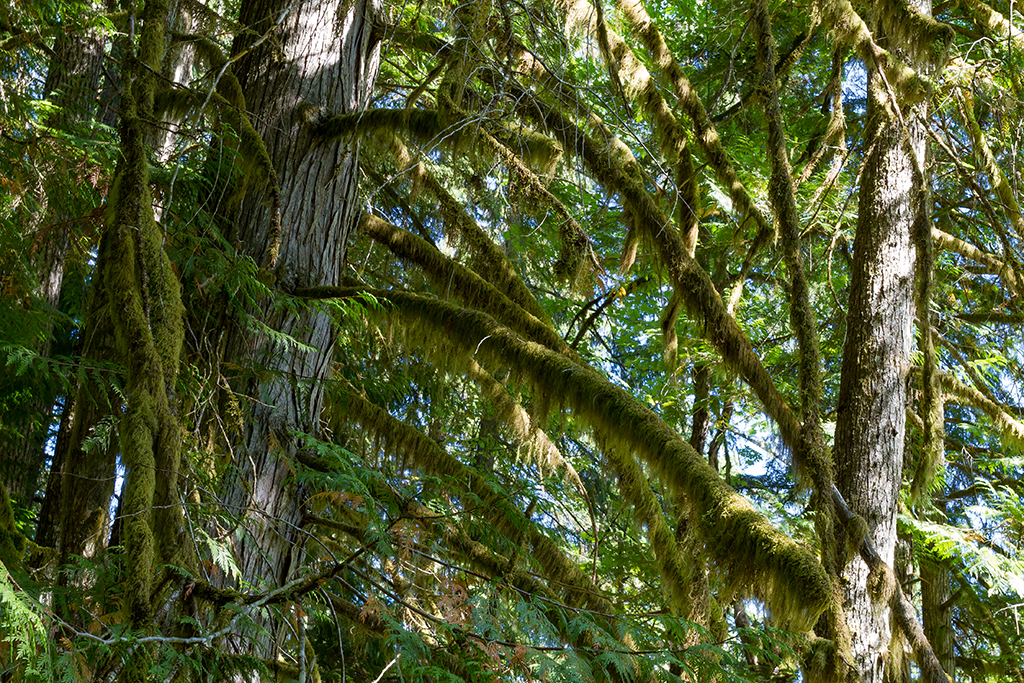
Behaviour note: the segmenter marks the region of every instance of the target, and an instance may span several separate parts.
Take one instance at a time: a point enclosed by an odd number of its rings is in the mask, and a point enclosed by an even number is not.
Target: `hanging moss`
[[[909,107],[927,97],[934,89],[934,84],[927,78],[917,72],[893,54],[883,49],[875,42],[871,33],[866,24],[848,0],[816,0],[815,11],[821,16],[823,24],[844,44],[851,45],[857,49],[865,63],[876,66],[884,75],[889,86],[898,94],[902,106]],[[935,52],[934,48],[929,47],[928,52]]]
[[[473,271],[455,262],[421,238],[369,214],[364,214],[360,223],[360,230],[375,240],[383,244],[397,256],[409,263],[417,265],[444,293],[453,295],[470,308],[478,308],[532,339],[556,351],[576,357],[576,355],[554,329],[523,309]]]
[[[742,216],[749,216],[755,223],[760,243],[766,243],[766,239],[759,236],[774,234],[771,223],[765,219],[740,180],[711,121],[699,97],[669,49],[662,35],[641,2],[634,0],[617,0],[621,15],[633,33],[641,39],[681,107],[694,126],[694,136],[717,180],[732,200]],[[650,98],[654,97],[655,88],[653,82],[644,89]],[[653,100],[647,107],[649,111],[662,106]],[[675,133],[672,137],[679,137],[683,133]],[[668,121],[663,115],[658,120]]]
[[[345,408],[349,417],[371,432],[391,450],[401,453],[418,469],[424,472],[458,482],[480,502],[478,508],[499,533],[508,537],[514,545],[530,548],[532,556],[547,574],[549,586],[558,586],[557,597],[569,606],[586,608],[604,614],[614,614],[614,608],[602,595],[586,573],[564,555],[558,545],[541,532],[536,525],[510,503],[506,495],[498,492],[479,474],[466,466],[423,434],[395,418],[381,408],[355,393],[346,397]]]
[[[798,629],[809,628],[829,603],[832,593],[831,582],[813,553],[778,531],[744,499],[733,491],[678,434],[621,388],[615,387],[599,374],[541,346],[523,340],[485,315],[407,293],[366,289],[388,305],[392,315],[400,315],[409,341],[423,347],[441,367],[458,368],[471,355],[498,366],[511,366],[529,382],[535,395],[546,395],[573,410],[591,425],[606,450],[623,459],[617,465],[624,490],[630,490],[643,475],[627,454],[636,454],[674,491],[690,500],[696,524],[712,559],[737,590],[748,587],[765,600],[780,623]],[[638,516],[654,522],[654,545],[660,545],[666,563],[679,561],[668,557],[669,540],[658,527],[651,500],[638,491],[633,491]],[[324,297],[330,288],[317,288],[309,293]],[[351,295],[353,290],[336,290],[339,296]],[[441,467],[439,474],[450,474],[451,467]],[[448,343],[437,344],[439,337]]]

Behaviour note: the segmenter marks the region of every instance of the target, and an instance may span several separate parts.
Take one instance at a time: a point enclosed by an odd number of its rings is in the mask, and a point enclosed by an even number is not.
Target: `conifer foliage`
[[[17,0],[0,13],[0,678],[15,681],[871,681],[1024,681],[1018,611],[1024,603],[1024,353],[1021,75],[1024,71],[1024,14],[1012,3],[916,1],[534,0],[158,0],[111,2]]]

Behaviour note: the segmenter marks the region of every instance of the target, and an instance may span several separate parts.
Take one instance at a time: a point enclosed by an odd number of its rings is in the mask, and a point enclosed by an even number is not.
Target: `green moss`
[[[388,305],[385,313],[400,321],[408,343],[422,347],[440,367],[459,369],[470,355],[486,366],[511,367],[531,386],[532,394],[560,401],[554,408],[570,408],[590,424],[616,468],[622,488],[635,507],[637,516],[648,526],[674,601],[679,587],[671,585],[678,558],[669,557],[673,544],[662,528],[663,519],[655,501],[647,493],[647,477],[633,457],[638,456],[670,490],[686,498],[710,559],[728,578],[734,589],[748,588],[766,601],[779,623],[795,629],[809,629],[832,599],[832,583],[813,552],[784,535],[717,476],[707,463],[678,434],[625,391],[613,385],[595,371],[553,351],[524,340],[484,314],[403,292],[366,290]],[[452,475],[452,467],[441,467],[439,473]],[[318,296],[327,294],[327,288],[319,289]]]

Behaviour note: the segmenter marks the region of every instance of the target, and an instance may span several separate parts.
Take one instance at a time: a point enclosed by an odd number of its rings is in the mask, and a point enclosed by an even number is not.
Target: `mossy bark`
[[[876,68],[870,68],[866,135],[870,145],[861,180],[852,276],[839,398],[836,434],[837,486],[853,512],[866,519],[869,537],[885,565],[893,566],[898,495],[902,479],[907,375],[913,342],[915,263],[914,223],[916,218],[915,165],[924,156],[924,132],[919,118],[927,113],[923,106],[902,111],[906,126],[896,108],[906,101],[893,102],[890,88]],[[864,682],[880,683],[885,679],[891,636],[888,597],[876,591],[879,579],[860,557],[854,557],[844,571],[847,622],[853,635],[854,662]],[[908,124],[912,151],[905,143]]]

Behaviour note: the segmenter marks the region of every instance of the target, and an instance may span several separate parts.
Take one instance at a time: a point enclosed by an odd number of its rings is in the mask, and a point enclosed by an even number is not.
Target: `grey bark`
[[[903,468],[907,374],[913,343],[915,256],[912,227],[915,216],[914,162],[904,142],[904,130],[882,78],[870,69],[866,138],[871,146],[862,175],[838,409],[836,440],[837,487],[853,511],[867,520],[870,539],[884,563],[893,567],[896,538],[897,502]],[[854,557],[843,572],[847,622],[852,633],[855,662],[864,683],[881,683],[886,677],[886,665],[890,660],[890,611],[866,563],[859,557]],[[912,111],[903,111],[912,144],[920,160],[924,158],[925,140],[922,118],[926,113],[923,105]]]
[[[350,141],[316,144],[299,108],[309,104],[331,114],[352,113],[366,108],[378,66],[373,27],[379,5],[376,0],[305,2],[296,4],[286,0],[253,0],[242,5],[240,22],[251,29],[235,40],[234,54],[250,51],[239,60],[237,72],[254,127],[264,140],[280,182],[282,231],[279,257],[275,271],[278,285],[284,289],[339,283],[345,256],[346,239],[358,220],[358,148]],[[239,447],[234,449],[236,474],[224,496],[229,509],[242,518],[233,540],[242,580],[256,586],[287,582],[302,555],[301,516],[305,492],[288,481],[292,460],[302,445],[295,432],[319,436],[325,384],[331,373],[334,337],[332,317],[320,311],[281,312],[267,302],[262,311],[254,311],[271,329],[300,341],[306,348],[286,348],[267,336],[237,328],[228,333],[226,358],[245,368],[255,363],[266,369],[259,380],[237,388],[254,397]],[[242,205],[229,238],[258,263],[263,264],[273,245],[272,220],[262,198],[252,191]],[[273,37],[250,50],[253,42],[272,30]],[[238,643],[243,652],[253,644]]]

